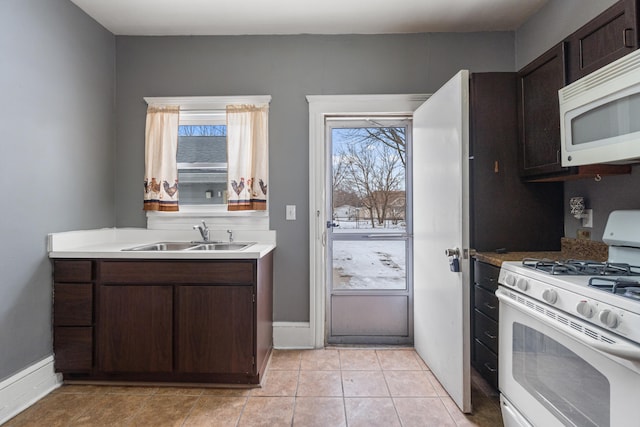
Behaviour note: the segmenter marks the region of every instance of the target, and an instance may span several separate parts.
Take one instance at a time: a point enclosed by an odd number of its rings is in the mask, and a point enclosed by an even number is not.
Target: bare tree
[[[403,161],[396,148],[375,138],[364,138],[357,137],[347,140],[337,160],[342,163],[345,171],[342,178],[341,185],[343,189],[348,189],[358,194],[364,207],[369,211],[372,227],[384,224],[390,204],[392,194],[403,187],[405,169]]]
[[[397,153],[403,166],[406,167],[406,127],[381,127],[362,127],[349,129],[347,133],[349,138],[362,143],[367,143],[367,141],[376,140],[393,150]]]

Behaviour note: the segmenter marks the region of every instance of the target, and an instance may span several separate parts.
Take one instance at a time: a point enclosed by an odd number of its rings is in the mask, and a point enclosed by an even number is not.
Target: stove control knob
[[[547,303],[551,304],[554,304],[557,300],[558,296],[556,291],[552,289],[547,289],[542,292],[542,297]]]
[[[610,310],[606,309],[601,312],[600,311],[599,317],[600,321],[605,325],[611,328],[615,328],[617,327],[619,323],[619,319],[617,315]]]
[[[514,276],[508,274],[508,275],[505,276],[505,281],[507,285],[511,286],[515,286],[516,280]]]
[[[584,300],[579,302],[576,308],[578,313],[587,318],[591,318],[594,314],[594,309],[592,305],[587,301],[584,301]]]
[[[522,291],[526,291],[528,288],[529,283],[528,282],[525,278],[519,278],[516,283],[516,286]]]

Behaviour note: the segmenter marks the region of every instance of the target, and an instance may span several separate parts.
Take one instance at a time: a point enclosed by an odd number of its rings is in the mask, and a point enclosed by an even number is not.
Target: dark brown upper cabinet
[[[558,90],[565,85],[565,43],[560,43],[542,55],[518,72],[518,115],[519,137],[519,167],[521,176],[526,177],[562,172],[566,169],[561,166],[560,159],[560,124],[558,94]]]
[[[568,78],[567,83],[571,83],[592,72],[637,49],[638,43],[637,26],[637,0],[620,0],[567,38]]]

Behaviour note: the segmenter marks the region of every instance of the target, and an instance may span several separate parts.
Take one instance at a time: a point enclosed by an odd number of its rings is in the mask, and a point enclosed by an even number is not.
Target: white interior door
[[[414,328],[415,348],[456,403],[465,412],[471,411],[469,297],[469,178],[468,167],[469,145],[468,131],[469,115],[469,72],[463,69],[416,110],[413,117],[414,165],[413,169],[414,205]],[[448,249],[460,250],[459,272],[452,272],[450,268],[450,258],[444,253]]]

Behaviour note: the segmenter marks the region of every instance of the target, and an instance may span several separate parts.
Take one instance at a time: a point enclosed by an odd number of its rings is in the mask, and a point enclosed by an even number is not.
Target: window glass
[[[226,203],[227,173],[227,150],[226,125],[216,124],[181,125],[179,127],[177,162],[181,205],[221,205]]]

